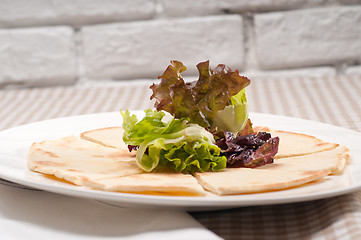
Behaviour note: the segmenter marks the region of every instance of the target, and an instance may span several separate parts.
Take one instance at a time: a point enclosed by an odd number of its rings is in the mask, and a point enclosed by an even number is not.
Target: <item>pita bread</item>
[[[279,190],[299,186],[306,183],[319,180],[329,174],[329,170],[317,171],[287,171],[275,168],[263,168],[228,168],[220,172],[215,172],[195,173],[195,176],[203,187],[208,190],[219,195],[226,195],[243,194]]]
[[[136,164],[135,159],[135,155],[127,150],[116,149],[105,147],[95,143],[84,140],[74,136],[70,136],[56,140],[50,140],[34,143],[29,150],[28,159],[28,167],[34,171],[52,175],[66,180],[78,185],[82,185],[84,180],[91,179],[96,179],[107,178],[110,176],[125,176],[142,172]]]
[[[309,182],[316,181],[330,174],[340,174],[344,169],[346,162],[349,157],[348,148],[341,147],[336,149],[302,156],[276,159],[274,163],[265,165],[261,167],[251,169],[249,168],[228,168],[221,172],[217,172],[195,173],[195,176],[203,187],[214,193],[221,195],[250,193],[257,192],[272,191],[299,186]]]
[[[135,163],[135,154],[130,152],[126,149],[117,149],[108,147],[72,136],[54,140],[48,140],[33,144],[30,149],[28,157],[28,165],[31,170],[45,174],[52,175],[60,179],[63,179],[75,184],[94,188],[109,191],[137,192],[157,194],[188,195],[204,195],[204,190],[191,175],[186,175],[179,173],[149,173],[145,174]]]
[[[300,156],[308,154],[330,150],[334,149],[339,146],[338,144],[325,142],[315,137],[309,135],[291,132],[271,130],[270,128],[258,126],[253,128],[256,132],[261,131],[265,131],[271,133],[272,137],[278,136],[280,140],[278,152],[274,158],[282,158],[294,156]],[[111,127],[109,128],[105,128],[97,129],[82,133],[81,136],[84,139],[92,141],[101,144],[105,146],[123,149],[126,149],[127,147],[121,139],[124,131],[121,127]]]
[[[90,187],[97,189],[108,191],[117,191],[126,192],[147,194],[166,195],[205,195],[204,189],[199,185],[197,181],[193,176],[189,174],[175,173],[145,173],[122,177],[115,177],[84,182],[84,185]]]
[[[330,150],[337,148],[340,144],[326,142],[315,137],[310,135],[285,131],[272,130],[268,127],[261,126],[257,126],[253,128],[256,133],[262,131],[271,133],[272,137],[279,137],[280,139],[279,147],[278,152],[275,158],[281,158],[295,156],[299,156],[319,152]]]
[[[315,153],[307,155],[276,159],[273,165],[276,166],[280,166],[283,170],[292,171],[316,171],[329,170],[331,175],[335,175],[342,174],[343,171],[347,162],[350,157],[349,153],[349,149],[343,146],[334,149]],[[267,165],[262,167],[268,167]]]
[[[281,158],[295,156],[299,156],[319,152],[330,150],[334,149],[339,146],[339,144],[333,143],[329,143],[312,136],[304,134],[284,131],[276,131],[272,130],[268,132],[270,132],[273,138],[274,137],[278,136],[280,139],[278,152],[275,158]]]
[[[124,131],[121,127],[107,127],[109,128],[104,128],[92,130],[85,132],[81,133],[80,137],[86,140],[87,140],[100,144],[104,146],[122,149],[127,149],[127,146],[122,139],[122,138]]]
[[[319,180],[330,174],[341,174],[349,157],[349,150],[345,147],[338,147],[338,144],[328,143],[309,135],[280,131],[267,130],[274,136],[279,136],[281,140],[278,153],[274,163],[256,168],[227,168],[220,172],[194,173],[194,176],[188,174],[174,173],[143,173],[135,162],[135,153],[130,153],[122,139],[123,131],[121,127],[113,127],[92,130],[80,134],[81,138],[73,136],[67,137],[57,140],[49,140],[33,144],[29,151],[28,164],[31,170],[61,178],[78,185],[106,191],[115,191],[145,194],[178,195],[205,195],[205,189],[219,195],[242,194],[278,190],[300,186],[307,183]]]

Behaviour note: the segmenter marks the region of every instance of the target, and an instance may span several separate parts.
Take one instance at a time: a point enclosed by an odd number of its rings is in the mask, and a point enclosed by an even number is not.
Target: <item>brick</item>
[[[317,77],[332,76],[336,76],[337,74],[335,68],[331,67],[315,67],[311,68],[289,69],[284,70],[262,71],[248,71],[241,74],[248,77],[252,80],[254,78],[265,78],[269,77],[282,78],[306,77]]]
[[[262,69],[274,69],[315,66],[324,65],[333,65],[342,62],[356,61],[360,59],[361,53],[361,20],[361,6],[353,7],[341,7],[318,9],[311,9],[295,11],[261,14],[256,15],[254,20],[256,41],[256,53],[259,64]]]
[[[272,0],[268,0],[246,1],[239,1],[227,0],[229,7],[229,12],[242,12],[249,11],[256,12],[279,11],[295,9],[302,8],[307,8],[320,6],[324,5],[325,1],[323,0],[276,0],[278,1]],[[327,4],[333,4],[335,0],[327,0]]]
[[[29,0],[25,1],[21,0],[2,0],[0,3],[0,27],[15,27],[34,26],[57,25],[66,25],[77,26],[87,24],[94,24],[115,21],[120,21],[141,20],[148,19],[154,16],[154,2],[145,0],[124,0],[120,1],[116,0],[106,0],[102,1],[94,0]]]
[[[280,0],[276,1],[272,0],[243,1],[225,0],[220,1],[218,0],[196,0],[198,1],[190,0],[161,0],[163,8],[164,14],[171,17],[197,16],[202,15],[206,15],[228,13],[237,13],[251,11],[275,11],[292,9],[318,6],[323,4],[324,0]],[[328,0],[328,2],[332,2],[337,0]]]
[[[227,4],[224,4],[224,1],[212,0],[196,0],[198,1],[190,0],[160,0],[163,7],[164,15],[171,17],[197,16],[204,15],[220,14],[224,13],[227,9]]]
[[[42,82],[47,84],[56,83],[62,84],[74,81],[76,77],[76,63],[73,37],[73,30],[68,27],[55,27],[51,28],[39,28],[17,29],[0,29],[0,84],[23,83],[21,84],[30,85]]]
[[[234,68],[242,68],[244,63],[243,28],[242,18],[237,15],[230,15],[228,16],[193,18],[188,18],[180,20],[159,20],[143,22],[135,22],[84,27],[81,31],[83,46],[82,54],[83,72],[83,77],[88,78],[104,79],[155,78],[161,74],[169,64],[170,60],[180,60],[188,67],[187,74],[196,74],[196,69],[195,64],[209,59],[213,68],[217,64],[222,63]]]
[[[337,0],[338,3],[346,5],[358,5],[356,4],[360,5],[361,4],[361,0]]]
[[[361,77],[361,65],[357,65],[355,66],[351,66],[346,69],[345,74],[348,75],[360,75]]]

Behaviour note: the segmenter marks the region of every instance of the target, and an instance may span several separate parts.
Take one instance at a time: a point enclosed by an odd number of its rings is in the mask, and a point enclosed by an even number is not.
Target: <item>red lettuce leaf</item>
[[[209,61],[199,63],[197,66],[199,74],[199,80],[186,83],[180,74],[187,69],[180,61],[171,61],[171,64],[159,78],[162,81],[158,84],[154,84],[150,87],[153,92],[151,99],[156,99],[155,107],[158,111],[163,110],[168,112],[176,118],[181,118],[185,117],[189,118],[190,122],[198,124],[201,126],[209,129],[213,127],[215,117],[217,112],[224,109],[226,106],[231,105],[231,97],[235,95],[251,83],[247,77],[240,76],[238,71],[233,71],[224,65],[220,64],[214,69],[210,69],[209,65]]]
[[[275,156],[278,150],[279,141],[278,137],[271,138],[271,134],[264,132],[258,132],[257,134],[239,135],[235,136],[232,132],[224,132],[224,137],[217,140],[216,145],[221,148],[222,155],[226,156],[227,160],[227,167],[245,167],[252,168],[261,166],[266,164],[273,163],[274,156]]]

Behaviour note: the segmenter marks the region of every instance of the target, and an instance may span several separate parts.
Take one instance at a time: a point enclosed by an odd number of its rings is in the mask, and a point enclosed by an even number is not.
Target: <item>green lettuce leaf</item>
[[[197,66],[199,74],[199,81],[189,82],[185,82],[180,74],[185,71],[186,67],[180,62],[171,60],[171,64],[160,77],[161,81],[159,84],[154,84],[150,87],[153,92],[151,99],[156,99],[155,107],[158,111],[163,110],[168,112],[176,118],[180,119],[185,117],[189,118],[190,122],[198,124],[205,128],[236,132],[241,131],[247,123],[248,115],[248,111],[246,95],[244,88],[250,84],[250,80],[246,77],[240,76],[238,70],[234,71],[221,64],[214,69],[210,69],[209,65],[209,61],[199,63]]]
[[[136,115],[130,115],[129,111],[122,112],[124,133],[123,139],[126,144],[131,145],[139,146],[136,156],[138,166],[148,172],[158,169],[173,169],[178,172],[188,173],[198,171],[204,172],[209,170],[216,171],[220,171],[226,167],[226,157],[220,155],[220,149],[215,143],[213,135],[202,127],[196,124],[189,123],[186,118],[177,119],[171,118],[167,121],[164,120],[165,113],[160,111],[145,110],[145,116],[142,120],[138,121]]]
[[[231,105],[226,106],[224,109],[217,112],[214,117],[214,126],[221,130],[236,133],[242,131],[245,127],[247,123],[248,117],[248,107],[245,88],[237,94],[231,98]]]

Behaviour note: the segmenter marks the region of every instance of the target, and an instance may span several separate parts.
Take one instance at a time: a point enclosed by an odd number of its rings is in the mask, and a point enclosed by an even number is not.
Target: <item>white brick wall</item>
[[[94,24],[107,22],[124,21],[129,21],[154,18],[155,9],[155,5],[153,1],[143,0],[93,0],[11,0],[0,0],[0,27],[22,27],[33,26],[62,25],[79,26],[89,24]]]
[[[170,17],[175,17],[194,16],[215,14],[234,13],[257,12],[272,11],[276,11],[299,8],[303,8],[315,6],[318,6],[325,1],[323,0],[276,0],[278,1],[270,0],[260,0],[246,1],[224,0],[220,1],[216,0],[159,0],[162,2],[165,14]],[[329,5],[330,4],[335,2],[332,0],[328,0]]]
[[[75,55],[73,29],[66,27],[55,27],[51,28],[38,28],[16,29],[0,29],[0,85],[11,83],[26,84],[30,82],[35,82],[38,84],[48,84],[60,83],[62,84],[72,82],[76,79]]]
[[[256,15],[255,20],[256,45],[257,57],[261,68],[270,69],[279,69],[293,67],[299,67],[336,64],[344,62],[352,62],[361,60],[361,6],[357,7],[336,7],[325,9],[315,9],[273,13],[269,13]]]
[[[361,0],[256,0],[252,1],[218,0],[106,0],[1,0],[0,5],[0,87],[10,84],[15,84],[24,86],[74,83],[78,80],[87,81],[100,81],[106,79],[118,80],[140,78],[154,79],[163,72],[171,59],[177,59],[184,62],[189,69],[188,74],[196,74],[195,63],[210,59],[212,66],[222,63],[251,74],[292,74],[304,74],[308,73],[312,75],[357,73],[361,63]]]
[[[118,79],[131,78],[135,78],[156,77],[163,72],[171,59],[181,60],[188,68],[188,73],[196,73],[195,65],[199,62],[209,59],[214,66],[218,63],[224,63],[232,67],[243,68],[244,62],[243,25],[241,16],[236,15],[220,16],[173,20],[160,20],[152,21],[115,24],[84,27],[81,32],[82,36],[83,49],[82,60],[84,68],[84,76],[91,79],[112,78]]]

